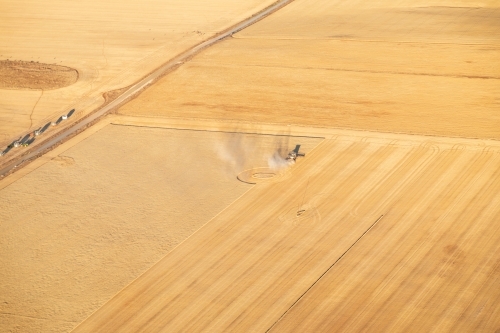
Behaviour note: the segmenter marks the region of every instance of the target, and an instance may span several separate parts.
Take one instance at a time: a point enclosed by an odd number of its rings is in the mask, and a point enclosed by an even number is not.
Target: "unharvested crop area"
[[[119,112],[129,115],[153,115],[165,117],[227,119],[257,122],[336,127],[376,131],[476,138],[500,138],[500,25],[500,7],[497,1],[474,2],[466,1],[381,1],[372,2],[316,0],[297,0],[271,16],[233,36],[230,40],[210,48],[172,74],[164,78],[140,97],[123,107]]]
[[[56,65],[45,64],[33,61],[29,62],[21,61],[0,61],[0,89],[36,89],[49,90],[64,87],[72,84],[76,82],[78,78],[78,72],[72,68]]]

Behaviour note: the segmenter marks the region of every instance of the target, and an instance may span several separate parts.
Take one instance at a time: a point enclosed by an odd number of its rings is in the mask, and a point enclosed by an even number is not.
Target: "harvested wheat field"
[[[110,116],[0,181],[1,266],[5,268],[0,275],[0,330],[18,332],[386,332],[500,332],[500,61],[500,6],[497,1],[439,0],[356,1],[296,0],[266,18],[195,55]],[[186,49],[271,3],[260,0],[237,5],[220,1],[208,11],[193,1],[183,5],[173,0],[166,3],[124,4],[112,22],[107,17],[119,4],[74,4],[67,8],[81,15],[78,20],[51,21],[73,29],[61,30],[59,38],[82,38],[72,33],[94,26],[82,39],[89,53],[70,50],[53,68],[79,71],[77,83],[49,91],[0,89],[0,117],[12,117],[19,101],[45,109],[53,103],[53,96],[66,96],[62,106],[80,105],[83,111],[102,103],[102,93],[137,81],[142,75]],[[25,50],[50,27],[31,36],[27,26],[19,50]],[[6,27],[18,17],[32,17],[9,4]],[[0,59],[23,60],[23,65],[32,66],[31,60],[7,55]],[[113,35],[102,33],[108,25],[117,28]],[[45,117],[32,110],[31,121]],[[6,44],[14,37],[2,36],[0,42]],[[39,62],[51,64],[47,56]]]
[[[74,119],[89,113],[104,103],[103,93],[129,86],[180,53],[272,4],[274,0],[254,0],[239,2],[224,0],[212,1],[209,6],[193,0],[185,1],[174,0],[162,1],[154,0],[138,1],[101,1],[89,0],[74,2],[55,0],[42,2],[30,0],[2,3],[0,14],[0,60],[20,61],[53,68],[53,71],[45,71],[45,76],[38,78],[39,84],[15,84],[10,80],[0,79],[0,148],[23,133],[44,125],[73,109],[77,110]],[[78,80],[69,85],[51,85],[51,77],[58,74],[56,64],[78,73]],[[32,72],[25,69],[23,76],[29,76]]]
[[[394,135],[386,137],[362,133],[332,132],[327,139],[290,169],[292,177],[273,184],[258,184],[109,301],[77,328],[74,332],[259,332],[274,331],[319,332],[346,331],[451,332],[494,331],[500,327],[498,276],[500,261],[498,256],[500,236],[498,221],[500,217],[500,145],[496,142],[460,142]]]

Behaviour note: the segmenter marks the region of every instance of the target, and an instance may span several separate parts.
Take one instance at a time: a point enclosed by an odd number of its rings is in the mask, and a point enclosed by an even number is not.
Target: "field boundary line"
[[[385,216],[382,214],[355,242],[328,268],[325,272],[321,274],[317,280],[313,282],[313,284],[301,295],[299,297],[278,319],[274,322],[270,328],[265,331],[266,333],[271,331],[275,326],[305,295],[328,273],[354,246],[382,219]]]
[[[421,40],[413,40],[415,41],[407,40],[390,40],[386,39],[350,38],[340,38],[318,37],[314,37],[285,35],[280,36],[278,35],[259,35],[255,34],[251,35],[234,36],[235,39],[273,40],[285,40],[302,41],[306,40],[313,41],[337,41],[348,42],[371,43],[377,43],[398,44],[402,43],[407,44],[432,45],[453,45],[476,46],[495,46],[498,44],[489,42],[481,43],[462,43],[441,41],[433,42]]]
[[[249,193],[253,188],[254,190],[255,185],[250,185],[250,187],[237,198],[215,215],[193,232],[190,235],[175,246],[158,260],[132,280],[128,283],[100,306],[96,309],[84,319],[75,326],[70,332],[72,332],[85,322],[97,312],[136,281],[156,266],[161,262],[174,251],[183,244],[192,238],[192,236],[199,232],[207,225],[212,221],[216,219],[219,215],[223,214],[226,210],[233,206],[233,204]]]
[[[431,139],[436,140],[439,144],[448,142],[452,139],[454,144],[459,143],[467,144],[480,143],[491,145],[498,148],[500,145],[500,138],[487,138],[445,135],[404,132],[377,130],[371,130],[360,128],[348,127],[326,126],[290,123],[290,124],[271,122],[264,122],[252,123],[247,120],[242,120],[226,118],[222,119],[208,118],[194,118],[164,117],[151,115],[145,116],[136,116],[118,113],[119,114],[113,115],[115,124],[130,125],[138,125],[140,121],[142,125],[148,127],[153,126],[148,124],[154,121],[160,121],[168,125],[163,126],[175,126],[171,123],[184,123],[176,126],[196,126],[196,124],[205,128],[210,124],[233,125],[250,126],[262,128],[275,126],[280,127],[285,127],[289,126],[292,130],[303,129],[304,131],[315,132],[322,131],[323,135],[327,135],[326,133],[338,135],[352,135],[355,133],[368,133],[371,138],[378,138],[382,137],[390,139],[391,138],[403,141],[421,141]],[[155,127],[163,127],[157,123],[154,123]]]
[[[136,277],[124,286],[111,297],[107,300],[84,319],[75,326],[70,332],[75,331],[79,326],[83,325],[86,321],[103,308],[125,290],[150,271],[156,266],[160,264],[166,258],[171,255],[174,251],[185,243],[191,240],[194,235],[200,232],[221,215],[234,206],[234,204],[241,200],[244,196],[248,195],[253,190],[255,190],[257,185],[249,185],[249,188],[233,201],[212,217],[207,220],[207,221],[194,231],[186,238],[176,245],[159,259],[153,263]],[[327,141],[328,140],[323,140],[310,150],[307,156],[310,157],[311,153]]]
[[[277,134],[269,133],[262,131],[261,132],[255,131],[237,130],[212,129],[208,128],[206,129],[192,128],[168,127],[153,126],[141,125],[132,125],[115,123],[111,122],[110,125],[118,126],[131,127],[146,128],[167,130],[182,131],[206,132],[213,133],[239,134],[250,135],[268,136],[277,137],[288,137],[305,138],[328,139],[323,135],[305,135],[283,134],[279,133]]]
[[[268,6],[247,18],[217,33],[208,39],[198,44],[193,46],[170,59],[165,63],[133,84],[124,92],[109,103],[99,107],[84,117],[53,135],[38,145],[34,145],[33,150],[7,161],[0,170],[0,176],[5,176],[12,172],[16,171],[15,168],[20,166],[26,162],[30,162],[54,146],[65,141],[80,131],[84,130],[105,115],[110,112],[120,107],[139,95],[143,91],[164,76],[178,68],[205,49],[210,47],[221,41],[267,17],[295,0],[279,0]]]

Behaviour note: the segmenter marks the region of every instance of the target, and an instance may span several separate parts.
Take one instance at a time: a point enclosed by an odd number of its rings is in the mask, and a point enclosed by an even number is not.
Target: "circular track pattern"
[[[276,170],[268,167],[259,167],[242,171],[237,177],[237,179],[243,182],[250,184],[269,183],[273,183],[282,181],[290,177],[291,173],[290,168],[285,168]]]

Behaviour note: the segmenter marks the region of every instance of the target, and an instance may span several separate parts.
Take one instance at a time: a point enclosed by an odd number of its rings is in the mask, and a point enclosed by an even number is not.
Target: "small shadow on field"
[[[27,142],[30,138],[30,134],[26,134],[21,140],[20,143],[23,144],[27,143]]]

